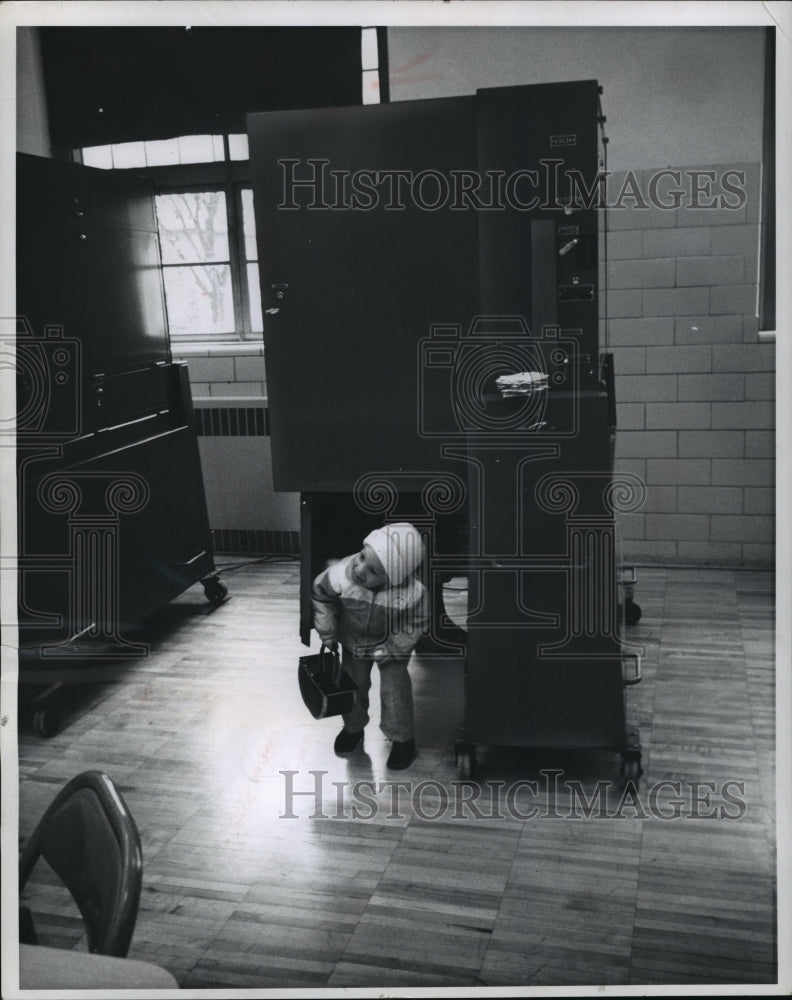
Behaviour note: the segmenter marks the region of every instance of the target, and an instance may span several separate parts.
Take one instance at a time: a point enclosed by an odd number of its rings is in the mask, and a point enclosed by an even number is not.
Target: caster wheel
[[[637,789],[642,770],[640,759],[635,757],[628,757],[622,760],[621,775],[626,783],[632,783]]]
[[[467,748],[458,750],[457,755],[457,769],[460,780],[465,781],[471,780],[475,777],[477,760],[476,759],[475,750]]]
[[[204,582],[203,586],[206,598],[214,605],[218,606],[224,602],[228,595],[228,588],[220,579],[213,577]]]
[[[33,715],[33,727],[36,734],[41,737],[49,739],[55,736],[59,732],[61,723],[61,717],[60,712],[56,706],[42,706],[35,709]]]
[[[631,626],[635,625],[640,621],[642,613],[641,607],[629,598],[625,603],[625,621],[626,625]]]

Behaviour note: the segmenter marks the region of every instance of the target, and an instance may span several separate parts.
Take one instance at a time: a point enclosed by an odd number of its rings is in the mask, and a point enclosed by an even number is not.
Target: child
[[[407,768],[415,757],[412,686],[408,670],[409,657],[428,621],[426,590],[415,574],[424,556],[420,533],[410,523],[395,523],[373,531],[364,540],[362,550],[333,564],[315,579],[312,593],[315,628],[325,646],[337,648],[339,641],[343,649],[342,664],[358,686],[358,699],[352,710],[343,716],[344,727],[335,740],[334,749],[337,755],[351,754],[362,742],[368,714],[372,667],[376,662],[380,670],[381,730],[393,743],[388,760],[389,769]]]

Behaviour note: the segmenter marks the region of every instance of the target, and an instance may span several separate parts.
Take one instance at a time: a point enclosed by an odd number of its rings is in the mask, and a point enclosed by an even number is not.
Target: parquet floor
[[[408,772],[386,771],[387,743],[372,723],[363,751],[344,761],[331,753],[336,720],[311,721],[296,686],[298,566],[292,561],[245,566],[227,578],[232,598],[210,614],[198,587],[160,614],[147,635],[151,654],[106,673],[96,669],[75,687],[72,723],[50,741],[20,729],[20,836],[23,840],[61,784],[84,768],[102,768],[116,780],[142,832],[145,869],[141,906],[130,955],[166,966],[186,988],[566,986],[771,983],[776,981],[774,783],[774,590],[772,573],[745,571],[642,568],[635,594],[644,616],[628,637],[645,647],[644,680],[628,690],[628,718],[641,728],[645,771],[637,798],[623,795],[616,754],[493,750],[482,764],[479,800],[468,803],[454,764],[453,739],[463,714],[462,663],[447,659],[413,660],[420,755]],[[44,944],[83,948],[79,917],[38,870],[24,894]],[[465,597],[454,581],[447,595],[450,613],[463,618]],[[596,799],[600,781],[613,783]]]

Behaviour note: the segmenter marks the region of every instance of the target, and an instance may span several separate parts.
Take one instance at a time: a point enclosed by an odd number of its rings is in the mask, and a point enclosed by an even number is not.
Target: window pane
[[[221,191],[205,192],[184,192],[156,195],[156,206],[163,264],[223,261],[229,260],[229,249],[225,194]]]
[[[178,139],[173,139],[150,141],[145,142],[146,161],[148,166],[173,165],[179,165],[179,148]]]
[[[244,134],[231,134],[228,136],[229,144],[229,154],[231,160],[249,160],[249,154],[248,135]]]
[[[248,263],[247,266],[251,328],[253,332],[263,332],[263,323],[259,277],[259,269],[257,263]]]
[[[380,103],[379,80],[379,70],[363,71],[362,77],[363,79],[362,91],[363,105]]]
[[[233,306],[229,265],[207,265],[203,266],[169,267],[163,271],[169,326],[172,335],[180,336],[210,333],[218,334],[234,332]]]
[[[82,160],[84,165],[104,169],[112,169],[113,165],[112,152],[111,146],[107,145],[88,147],[82,149]]]
[[[178,138],[180,154],[180,163],[185,164],[189,163],[212,162],[216,159],[213,142],[213,137],[209,135],[197,135],[193,136],[183,136]]]
[[[362,70],[370,70],[378,68],[378,50],[376,28],[363,28],[361,31],[361,46]]]
[[[140,141],[115,144],[112,145],[113,164],[115,169],[126,169],[140,167],[145,167],[146,163],[145,143]]]
[[[225,149],[222,135],[212,135],[212,143],[214,160],[221,162],[225,160]]]
[[[253,199],[253,193],[251,188],[243,188],[241,192],[243,220],[243,228],[245,243],[245,256],[247,260],[258,260]]]

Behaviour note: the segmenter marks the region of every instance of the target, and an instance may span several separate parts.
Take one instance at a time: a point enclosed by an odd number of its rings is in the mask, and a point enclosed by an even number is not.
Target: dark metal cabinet
[[[17,429],[20,647],[31,681],[41,660],[140,655],[145,650],[128,638],[145,616],[199,580],[217,583],[186,366],[172,363],[166,321],[153,197],[149,183],[140,178],[20,154],[18,159],[17,264]]]
[[[138,177],[18,153],[17,190],[17,313],[25,318],[35,337],[43,337],[47,326],[62,327],[64,338],[80,342],[79,392],[87,392],[94,378],[171,360],[160,268],[159,244],[151,186]]]
[[[470,578],[465,718],[459,750],[464,772],[478,743],[632,749],[625,730],[621,639],[619,634],[612,457],[615,428],[612,365],[602,363],[599,346],[599,174],[602,163],[600,96],[596,80],[485,90],[468,97],[367,107],[250,115],[248,121],[260,255],[275,488],[303,492],[302,638],[310,629],[310,580],[328,560],[354,550],[370,527],[391,519],[413,520],[427,540],[427,579],[438,603],[442,580],[462,572]],[[546,372],[548,388],[530,397],[503,399],[495,382],[499,376],[524,371]]]

